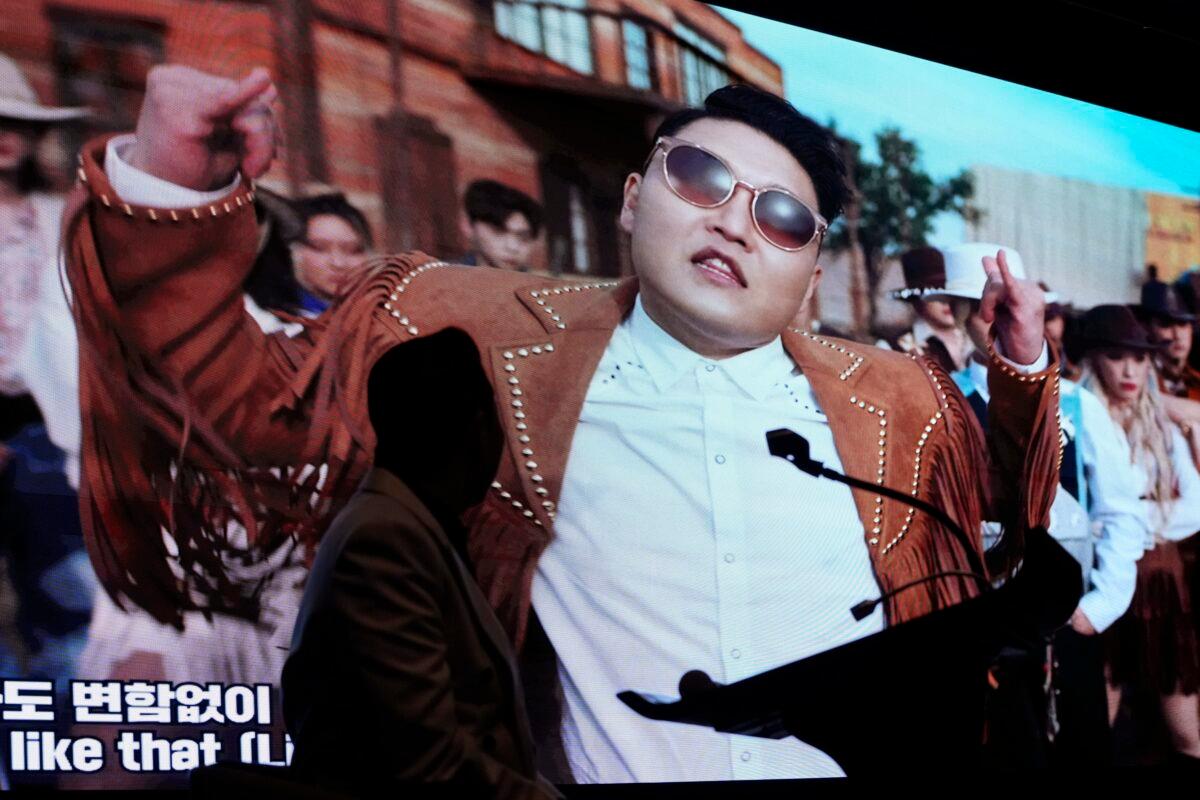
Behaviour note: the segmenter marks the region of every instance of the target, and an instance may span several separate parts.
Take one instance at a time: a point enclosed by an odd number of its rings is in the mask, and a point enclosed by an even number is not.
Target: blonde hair
[[[1158,509],[1159,517],[1156,529],[1166,523],[1175,502],[1175,476],[1171,457],[1173,449],[1172,426],[1162,405],[1157,370],[1152,359],[1145,382],[1131,406],[1117,406],[1113,404],[1108,390],[1095,366],[1096,352],[1090,352],[1085,356],[1080,384],[1095,394],[1125,433],[1130,446],[1132,462],[1143,467],[1150,480],[1150,498]]]

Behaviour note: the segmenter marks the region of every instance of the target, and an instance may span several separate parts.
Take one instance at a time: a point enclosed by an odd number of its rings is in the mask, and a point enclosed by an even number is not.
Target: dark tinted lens
[[[812,213],[801,203],[789,195],[782,192],[769,190],[760,194],[755,203],[754,210],[755,218],[764,237],[777,246],[788,249],[798,249],[808,244],[812,239],[816,231],[817,223]]]
[[[733,177],[721,162],[710,154],[691,146],[679,145],[671,149],[666,156],[666,171],[670,185],[679,195],[688,201],[703,206],[715,206],[725,199],[732,187]]]

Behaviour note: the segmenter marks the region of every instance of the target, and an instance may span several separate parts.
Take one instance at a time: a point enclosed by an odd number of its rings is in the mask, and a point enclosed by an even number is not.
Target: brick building
[[[696,101],[727,81],[745,81],[781,94],[781,68],[743,41],[739,29],[708,6],[689,0],[367,0],[207,0],[2,0],[6,13],[0,16],[0,49],[17,58],[47,100],[94,107],[101,128],[129,129],[135,118],[148,68],[167,60],[234,77],[258,63],[270,67],[281,89],[285,147],[269,179],[292,191],[312,180],[339,185],[368,214],[387,249],[419,249],[448,258],[462,253],[458,199],[467,183],[483,176],[507,182],[544,201],[547,209],[546,232],[534,257],[534,268],[585,275],[612,275],[629,270],[615,222],[624,175],[645,157],[653,127],[664,112]]]

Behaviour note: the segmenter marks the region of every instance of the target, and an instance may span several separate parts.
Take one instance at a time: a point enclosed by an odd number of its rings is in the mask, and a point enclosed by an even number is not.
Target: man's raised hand
[[[983,257],[983,265],[987,278],[980,305],[980,315],[983,321],[994,324],[994,330],[1004,356],[1018,364],[1033,365],[1041,355],[1045,339],[1044,328],[1045,301],[1042,289],[1033,281],[1014,277],[1009,270],[1005,250],[1000,250],[995,257]]]
[[[228,184],[239,169],[245,177],[255,178],[265,173],[274,158],[279,138],[272,105],[278,95],[268,72],[259,66],[237,81],[211,75],[185,66],[165,65],[153,68],[148,75],[146,95],[138,119],[135,145],[124,156],[130,165],[171,183],[197,190],[212,190]]]

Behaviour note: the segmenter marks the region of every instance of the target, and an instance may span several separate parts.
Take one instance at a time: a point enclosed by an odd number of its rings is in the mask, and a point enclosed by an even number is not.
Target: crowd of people
[[[62,696],[73,679],[121,679],[278,684],[308,567],[294,545],[281,548],[251,571],[261,576],[263,611],[253,623],[223,614],[207,620],[195,613],[181,631],[132,604],[120,605],[100,588],[84,545],[79,506],[81,437],[76,332],[57,261],[64,196],[54,190],[39,157],[40,146],[54,129],[88,120],[88,110],[43,105],[14,60],[0,53],[0,264],[0,462],[0,528],[4,529],[0,599],[0,676],[53,680]],[[329,307],[364,268],[375,248],[370,222],[336,187],[313,183],[294,196],[260,187],[255,204],[259,232],[254,263],[243,284],[243,307],[264,332],[294,336]],[[541,225],[541,205],[520,190],[486,179],[473,182],[465,190],[462,229],[470,250],[446,256],[461,263],[525,271]],[[146,779],[112,771],[65,785],[144,786]]]
[[[1200,589],[1196,564],[1200,511],[1200,352],[1195,336],[1200,300],[1200,269],[1188,270],[1173,284],[1159,281],[1152,265],[1137,305],[1106,304],[1078,310],[1041,284],[1046,296],[1045,335],[1061,354],[1064,379],[1060,399],[1064,444],[1060,486],[1052,512],[1050,530],[1083,564],[1088,589],[1068,628],[1057,634],[1046,653],[1022,654],[1008,670],[1025,673],[1026,684],[1049,687],[1050,695],[1041,699],[1056,735],[1055,755],[1087,743],[1082,753],[1113,752],[1109,733],[1128,694],[1153,699],[1166,726],[1172,758],[1185,761],[1200,757],[1200,720],[1196,607],[1192,599]],[[906,287],[894,295],[912,304],[917,320],[911,330],[883,343],[903,352],[930,354],[951,373],[987,428],[986,327],[979,324],[977,245],[945,249],[921,248],[902,255]],[[1124,716],[1126,761],[1145,757],[1146,742],[1130,732],[1128,707]],[[1013,253],[1008,263],[1019,271],[1021,262]]]
[[[118,135],[83,155],[84,192],[107,190],[141,210],[251,201],[253,223],[217,217],[198,264],[233,258],[235,243],[254,253],[234,283],[179,309],[194,284],[156,277],[142,300],[121,256],[161,230],[123,228],[101,213],[64,234],[71,282],[64,288],[58,257],[63,199],[44,193],[36,145],[52,126],[80,121],[88,112],[42,105],[13,61],[0,56],[0,390],[3,394],[0,503],[8,586],[0,654],[4,677],[70,678],[279,684],[317,539],[304,529],[330,517],[295,509],[345,501],[373,455],[359,428],[381,429],[381,405],[366,414],[366,375],[383,345],[412,339],[436,312],[469,334],[483,358],[503,358],[501,393],[519,469],[502,462],[484,502],[463,520],[430,507],[521,653],[526,682],[544,680],[550,704],[531,694],[530,715],[555,717],[538,738],[539,770],[560,780],[691,779],[699,752],[713,779],[838,774],[819,750],[737,741],[705,731],[674,731],[660,750],[643,744],[664,733],[646,721],[615,726],[613,687],[665,688],[706,658],[727,681],[813,653],[975,594],[969,580],[900,595],[859,624],[830,621],[825,604],[849,605],[925,570],[972,567],[938,524],[878,498],[865,505],[841,487],[812,489],[806,496],[830,537],[800,553],[790,535],[794,475],[770,473],[752,460],[747,439],[777,419],[806,434],[829,463],[923,490],[1002,553],[1019,529],[1042,519],[1083,568],[1082,600],[1066,625],[1038,648],[1011,649],[991,667],[986,755],[996,767],[1101,764],[1156,757],[1120,738],[1121,731],[1165,722],[1171,760],[1200,764],[1200,571],[1194,534],[1200,529],[1200,348],[1195,341],[1200,272],[1171,284],[1149,279],[1139,304],[1076,309],[1027,279],[1019,252],[1003,243],[918,248],[901,257],[913,329],[876,342],[910,361],[787,327],[816,290],[820,241],[845,200],[840,165],[824,130],[783,103],[742,87],[714,93],[705,107],[667,117],[643,170],[628,177],[621,217],[640,282],[614,289],[613,309],[570,305],[573,297],[602,287],[564,281],[543,298],[527,270],[542,227],[542,207],[522,191],[488,179],[465,188],[460,229],[469,249],[442,259],[492,269],[427,278],[430,265],[382,261],[391,294],[369,299],[362,278],[377,248],[368,218],[333,186],[309,186],[297,196],[232,183],[215,193],[146,170],[146,142]],[[195,408],[208,469],[241,478],[268,466],[290,499],[218,500],[225,546],[258,556],[237,564],[180,535],[173,514],[136,516],[144,549],[119,538],[128,510],[95,501],[128,478],[112,468],[132,449],[158,481],[184,476]],[[218,586],[253,585],[252,613],[190,601],[186,575],[173,608],[162,605],[148,561],[177,559],[179,544],[197,547],[199,565],[220,563]],[[581,345],[570,373],[538,375],[535,363],[575,321],[612,336]],[[503,328],[491,319],[518,292],[544,313],[535,328]],[[528,408],[539,393],[578,400],[574,419],[549,419]],[[345,365],[327,366],[339,330],[371,327]],[[293,396],[290,423],[245,402],[271,389]],[[389,440],[388,463],[414,487],[423,461]],[[667,250],[708,282],[688,296],[673,284]],[[115,768],[74,785],[146,785]],[[712,299],[733,286],[752,298],[728,313]],[[648,540],[661,529],[706,531],[702,539]],[[851,419],[836,392],[865,375],[849,402]],[[633,486],[656,501],[643,506],[620,499]],[[814,575],[812,585],[776,592],[798,573]],[[211,526],[211,497],[189,524]],[[920,465],[950,462],[974,478]],[[916,453],[915,461],[892,455],[898,441]],[[264,536],[268,517],[288,535]],[[399,492],[374,473],[378,493]],[[753,203],[729,202],[749,186]],[[205,325],[220,337],[189,339]],[[709,244],[675,254],[698,236]]]

